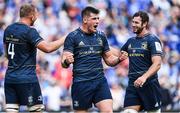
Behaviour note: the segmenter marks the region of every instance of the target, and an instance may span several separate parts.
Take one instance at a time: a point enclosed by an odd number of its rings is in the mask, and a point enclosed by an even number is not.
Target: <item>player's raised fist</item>
[[[66,56],[66,61],[69,65],[70,64],[74,62],[74,58],[72,53],[68,52]]]

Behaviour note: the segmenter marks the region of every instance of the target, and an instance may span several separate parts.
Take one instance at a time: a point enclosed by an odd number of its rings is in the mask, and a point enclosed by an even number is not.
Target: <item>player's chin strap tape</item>
[[[19,105],[17,104],[6,104],[6,112],[18,112],[19,110]]]
[[[29,112],[39,112],[44,110],[45,108],[43,104],[38,104],[40,105],[36,105],[29,107],[28,108]]]

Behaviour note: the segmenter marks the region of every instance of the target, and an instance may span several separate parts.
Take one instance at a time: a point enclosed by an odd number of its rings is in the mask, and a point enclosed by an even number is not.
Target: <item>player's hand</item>
[[[122,61],[128,58],[128,53],[125,51],[121,51],[121,54],[119,58],[121,62]]]
[[[148,79],[144,76],[139,77],[136,81],[135,79],[134,86],[138,88],[138,87],[142,87],[146,81]]]
[[[69,65],[70,64],[74,62],[74,58],[72,53],[68,53],[67,55],[66,53],[66,61]]]

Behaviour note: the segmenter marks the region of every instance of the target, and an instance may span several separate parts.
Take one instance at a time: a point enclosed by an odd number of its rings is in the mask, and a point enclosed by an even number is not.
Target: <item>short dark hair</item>
[[[81,17],[84,18],[85,16],[89,16],[91,14],[89,13],[99,14],[99,10],[91,6],[88,6],[84,8],[81,13]]]
[[[136,12],[133,16],[133,18],[136,17],[140,16],[142,20],[142,24],[146,22],[147,22],[147,25],[149,21],[149,17],[147,12],[141,11]]]
[[[33,4],[23,4],[20,8],[20,17],[26,17],[30,15],[35,12],[36,8]]]

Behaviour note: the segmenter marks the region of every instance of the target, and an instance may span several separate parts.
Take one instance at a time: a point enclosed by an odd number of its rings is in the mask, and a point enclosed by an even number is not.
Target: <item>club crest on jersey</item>
[[[147,49],[147,42],[142,42],[141,47],[143,49]]]
[[[98,37],[97,40],[98,44],[102,46],[103,46],[102,39]]]

